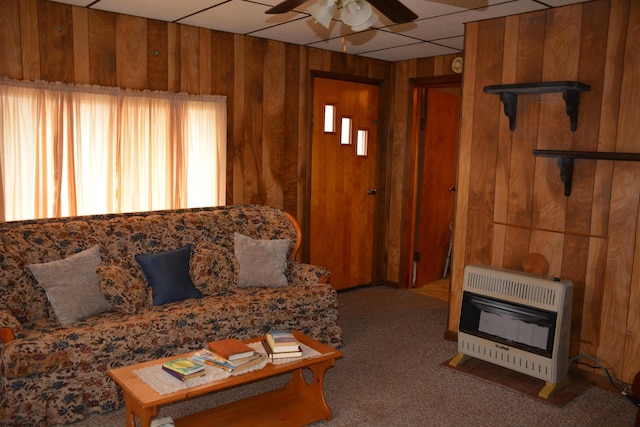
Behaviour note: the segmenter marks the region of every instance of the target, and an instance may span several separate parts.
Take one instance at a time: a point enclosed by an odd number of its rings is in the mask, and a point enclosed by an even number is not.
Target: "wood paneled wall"
[[[640,163],[620,161],[575,160],[572,194],[566,198],[555,159],[532,156],[532,149],[640,152],[640,2],[633,0],[600,0],[551,10],[467,24],[465,39],[465,70],[463,82],[463,106],[459,156],[458,189],[453,258],[452,297],[448,330],[457,331],[464,265],[476,262],[521,270],[522,259],[530,252],[541,252],[550,262],[549,275],[572,280],[574,285],[571,355],[586,354],[596,358],[617,377],[630,383],[640,366],[640,225],[638,216],[640,204]],[[498,96],[483,93],[483,87],[487,85],[561,80],[577,80],[591,85],[591,91],[581,94],[577,131],[571,132],[561,93],[519,96],[515,131],[510,131]]]
[[[397,282],[400,247],[398,230],[402,221],[400,209],[406,188],[404,166],[408,161],[411,98],[409,79],[449,73],[452,56],[405,61],[396,65],[389,62],[182,25],[72,6],[44,0],[0,0],[0,77],[25,80],[44,80],[148,90],[224,95],[228,96],[228,154],[227,191],[229,204],[253,203],[266,204],[287,210],[297,217],[304,231],[308,197],[307,178],[309,170],[311,78],[314,73],[379,83],[381,96],[380,147],[384,161],[380,181],[380,215],[376,223],[385,230],[376,246],[378,257],[376,279]]]

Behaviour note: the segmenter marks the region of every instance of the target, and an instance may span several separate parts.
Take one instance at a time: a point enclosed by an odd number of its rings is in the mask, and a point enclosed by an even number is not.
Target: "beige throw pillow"
[[[39,264],[32,264],[28,266],[35,278],[43,288],[60,324],[65,326],[92,316],[112,309],[100,290],[96,271],[101,262],[100,250],[98,244],[96,246],[63,259],[51,262]]]
[[[239,264],[238,287],[282,287],[287,286],[287,279],[284,273],[287,266],[287,255],[291,242],[289,239],[269,240],[256,240],[236,232],[234,234],[234,252]]]

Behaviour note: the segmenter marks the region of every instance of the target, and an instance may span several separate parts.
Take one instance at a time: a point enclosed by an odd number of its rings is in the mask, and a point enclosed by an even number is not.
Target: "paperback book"
[[[162,369],[182,381],[202,376],[205,374],[204,365],[197,361],[190,360],[186,358],[178,358],[162,363]]]

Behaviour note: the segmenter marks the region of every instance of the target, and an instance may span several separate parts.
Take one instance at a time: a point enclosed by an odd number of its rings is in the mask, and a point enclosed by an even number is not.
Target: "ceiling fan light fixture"
[[[327,29],[329,28],[332,18],[337,9],[338,4],[338,0],[328,0],[324,1],[321,1],[307,8],[307,12],[311,14],[315,18],[316,22],[321,24]]]
[[[378,17],[374,12],[370,4],[365,0],[343,0],[343,7],[341,10],[341,20],[347,25],[351,26],[353,31],[362,31],[369,28],[377,21]]]

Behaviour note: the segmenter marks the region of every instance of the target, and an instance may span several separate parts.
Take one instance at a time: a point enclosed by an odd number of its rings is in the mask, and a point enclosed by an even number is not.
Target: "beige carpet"
[[[363,287],[338,293],[340,320],[344,335],[344,356],[325,375],[325,395],[327,403],[333,412],[333,420],[319,422],[313,426],[350,427],[431,427],[487,426],[498,427],[540,426],[547,427],[632,426],[636,410],[623,396],[592,386],[560,408],[525,397],[520,393],[469,375],[465,375],[442,366],[441,362],[455,356],[457,344],[443,339],[447,323],[448,304],[436,299],[423,296],[415,292],[384,287]],[[289,377],[277,377],[270,381],[261,381],[222,392],[161,408],[160,415],[178,417],[271,388],[286,381]],[[125,423],[124,408],[104,415],[96,415],[77,423],[73,427],[122,427]]]

